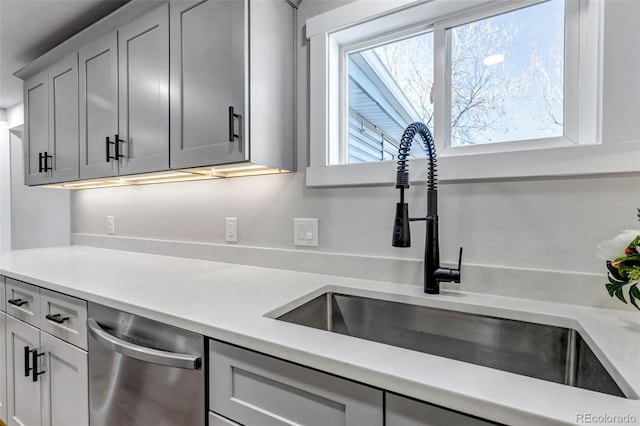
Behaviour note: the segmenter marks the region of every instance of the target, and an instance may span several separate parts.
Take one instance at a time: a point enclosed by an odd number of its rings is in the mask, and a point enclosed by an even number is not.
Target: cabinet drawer
[[[30,284],[15,280],[10,278],[6,278],[6,312],[15,317],[36,327],[40,327],[40,299],[39,288]]]
[[[210,341],[210,409],[241,424],[268,426],[288,426],[295,424],[310,426],[342,425],[349,426],[383,426],[383,395],[382,391],[327,374],[216,341]]]
[[[6,292],[5,285],[5,277],[1,276],[0,277],[0,311],[5,312],[5,290]]]
[[[462,426],[481,426],[498,425],[495,423],[453,411],[444,408],[387,392],[385,396],[386,400],[386,426],[447,426],[451,425]]]
[[[210,411],[208,416],[209,418],[209,426],[241,426],[241,425],[223,417],[216,414]]]
[[[40,328],[44,331],[85,350],[88,348],[86,321],[87,321],[87,305],[86,301],[65,295],[42,288],[40,291],[41,300],[40,319]]]

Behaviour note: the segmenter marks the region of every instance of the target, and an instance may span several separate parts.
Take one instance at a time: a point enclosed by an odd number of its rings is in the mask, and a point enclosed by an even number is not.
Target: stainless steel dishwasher
[[[204,336],[94,303],[89,303],[89,313],[87,322],[89,333],[89,368],[90,422],[91,426],[204,426],[206,422],[204,357],[205,351],[205,341]]]

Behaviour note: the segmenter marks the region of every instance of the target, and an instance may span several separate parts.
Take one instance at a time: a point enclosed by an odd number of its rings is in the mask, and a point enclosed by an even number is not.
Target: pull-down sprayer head
[[[429,155],[429,166],[427,186],[428,192],[428,215],[437,215],[437,194],[436,190],[437,186],[436,159],[435,144],[431,133],[425,124],[417,122],[408,126],[404,132],[399,146],[396,188],[400,189],[400,201],[396,206],[396,213],[394,224],[392,243],[393,247],[411,247],[411,242],[408,209],[408,203],[404,203],[404,190],[409,188],[408,156],[410,152],[412,142],[416,134],[420,134],[425,149]]]

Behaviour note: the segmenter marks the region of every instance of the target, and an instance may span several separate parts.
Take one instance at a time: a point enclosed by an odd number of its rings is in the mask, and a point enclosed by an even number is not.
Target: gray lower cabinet
[[[7,365],[5,340],[6,330],[6,314],[0,308],[0,421],[6,424],[7,420],[7,391],[6,387],[7,383],[6,370]]]
[[[81,327],[76,327],[77,318],[86,318],[86,302],[52,292],[8,278],[6,293],[14,302],[7,313],[0,313],[0,327],[3,331],[3,343],[0,347],[0,355],[6,347],[6,361],[0,356],[5,366],[0,373],[0,386],[6,383],[7,408],[6,425],[13,426],[89,426],[88,379],[88,357],[86,349],[86,336],[75,336],[87,332]],[[40,310],[40,290],[44,292],[45,309]],[[43,323],[52,334],[39,330]],[[76,342],[80,347],[70,344],[68,340]],[[6,370],[6,380],[2,375]]]
[[[293,424],[308,426],[342,425],[349,426],[383,426],[383,391],[247,350],[212,340],[210,344],[210,410],[222,417],[246,426],[289,426]],[[216,424],[225,425],[224,419],[218,419]]]
[[[5,345],[6,327],[5,300],[5,277],[0,276],[0,420],[6,424],[7,420],[7,412],[6,371],[7,364],[6,355],[6,343]]]
[[[8,315],[6,323],[7,368],[8,426],[41,426],[41,413],[40,409],[42,397],[40,382],[33,381],[31,376],[33,371],[30,369],[32,361],[31,351],[39,349],[40,331],[35,327],[25,323]]]
[[[40,351],[43,355],[39,369],[45,373],[41,377],[41,398],[42,426],[89,426],[88,357],[87,352],[76,347],[46,333],[41,331],[40,338]]]
[[[385,394],[385,426],[448,426],[452,425],[461,426],[484,426],[495,425],[495,423],[473,417],[430,404],[387,392]]]

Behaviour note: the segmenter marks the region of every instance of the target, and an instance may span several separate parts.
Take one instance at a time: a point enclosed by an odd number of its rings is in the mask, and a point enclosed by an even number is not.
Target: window
[[[446,34],[449,46],[447,70],[449,77],[450,145],[454,147],[467,145],[558,137],[563,136],[564,76],[564,34],[565,2],[561,0],[548,1],[447,29]]]
[[[487,178],[536,175],[551,150],[600,143],[601,74],[601,2],[589,0],[467,0],[454,2],[449,0],[376,2],[364,1],[356,2],[307,20],[307,35],[310,40],[310,111],[311,163],[307,171],[307,183],[312,186],[392,183],[394,160],[402,130],[413,121],[425,121],[434,133],[442,179]],[[414,157],[425,156],[417,142],[412,150]],[[484,154],[481,164],[474,157]],[[515,159],[519,168],[510,165]]]
[[[348,52],[348,163],[388,160],[394,159],[397,155],[400,139],[405,128],[414,121],[421,121],[428,125],[432,124],[433,110],[430,94],[433,83],[433,32],[427,32],[362,50]],[[426,152],[421,145],[417,144],[411,153],[413,158],[426,156]]]
[[[469,22],[468,16],[463,18],[463,24],[452,25],[446,20],[438,26],[446,40],[441,55],[447,58],[445,80],[437,83],[446,86],[445,104],[439,111],[446,110],[447,146],[453,147],[501,142],[563,137],[565,0],[548,0]],[[403,130],[412,122],[420,121],[433,128],[434,109],[432,91],[434,83],[434,33],[430,31],[411,35],[400,40],[360,42],[353,48],[347,46],[343,49],[347,59],[348,79],[347,113],[340,114],[347,117],[348,141],[342,140],[340,163],[355,163],[395,159]],[[424,157],[426,153],[420,144],[416,144],[411,157]]]

